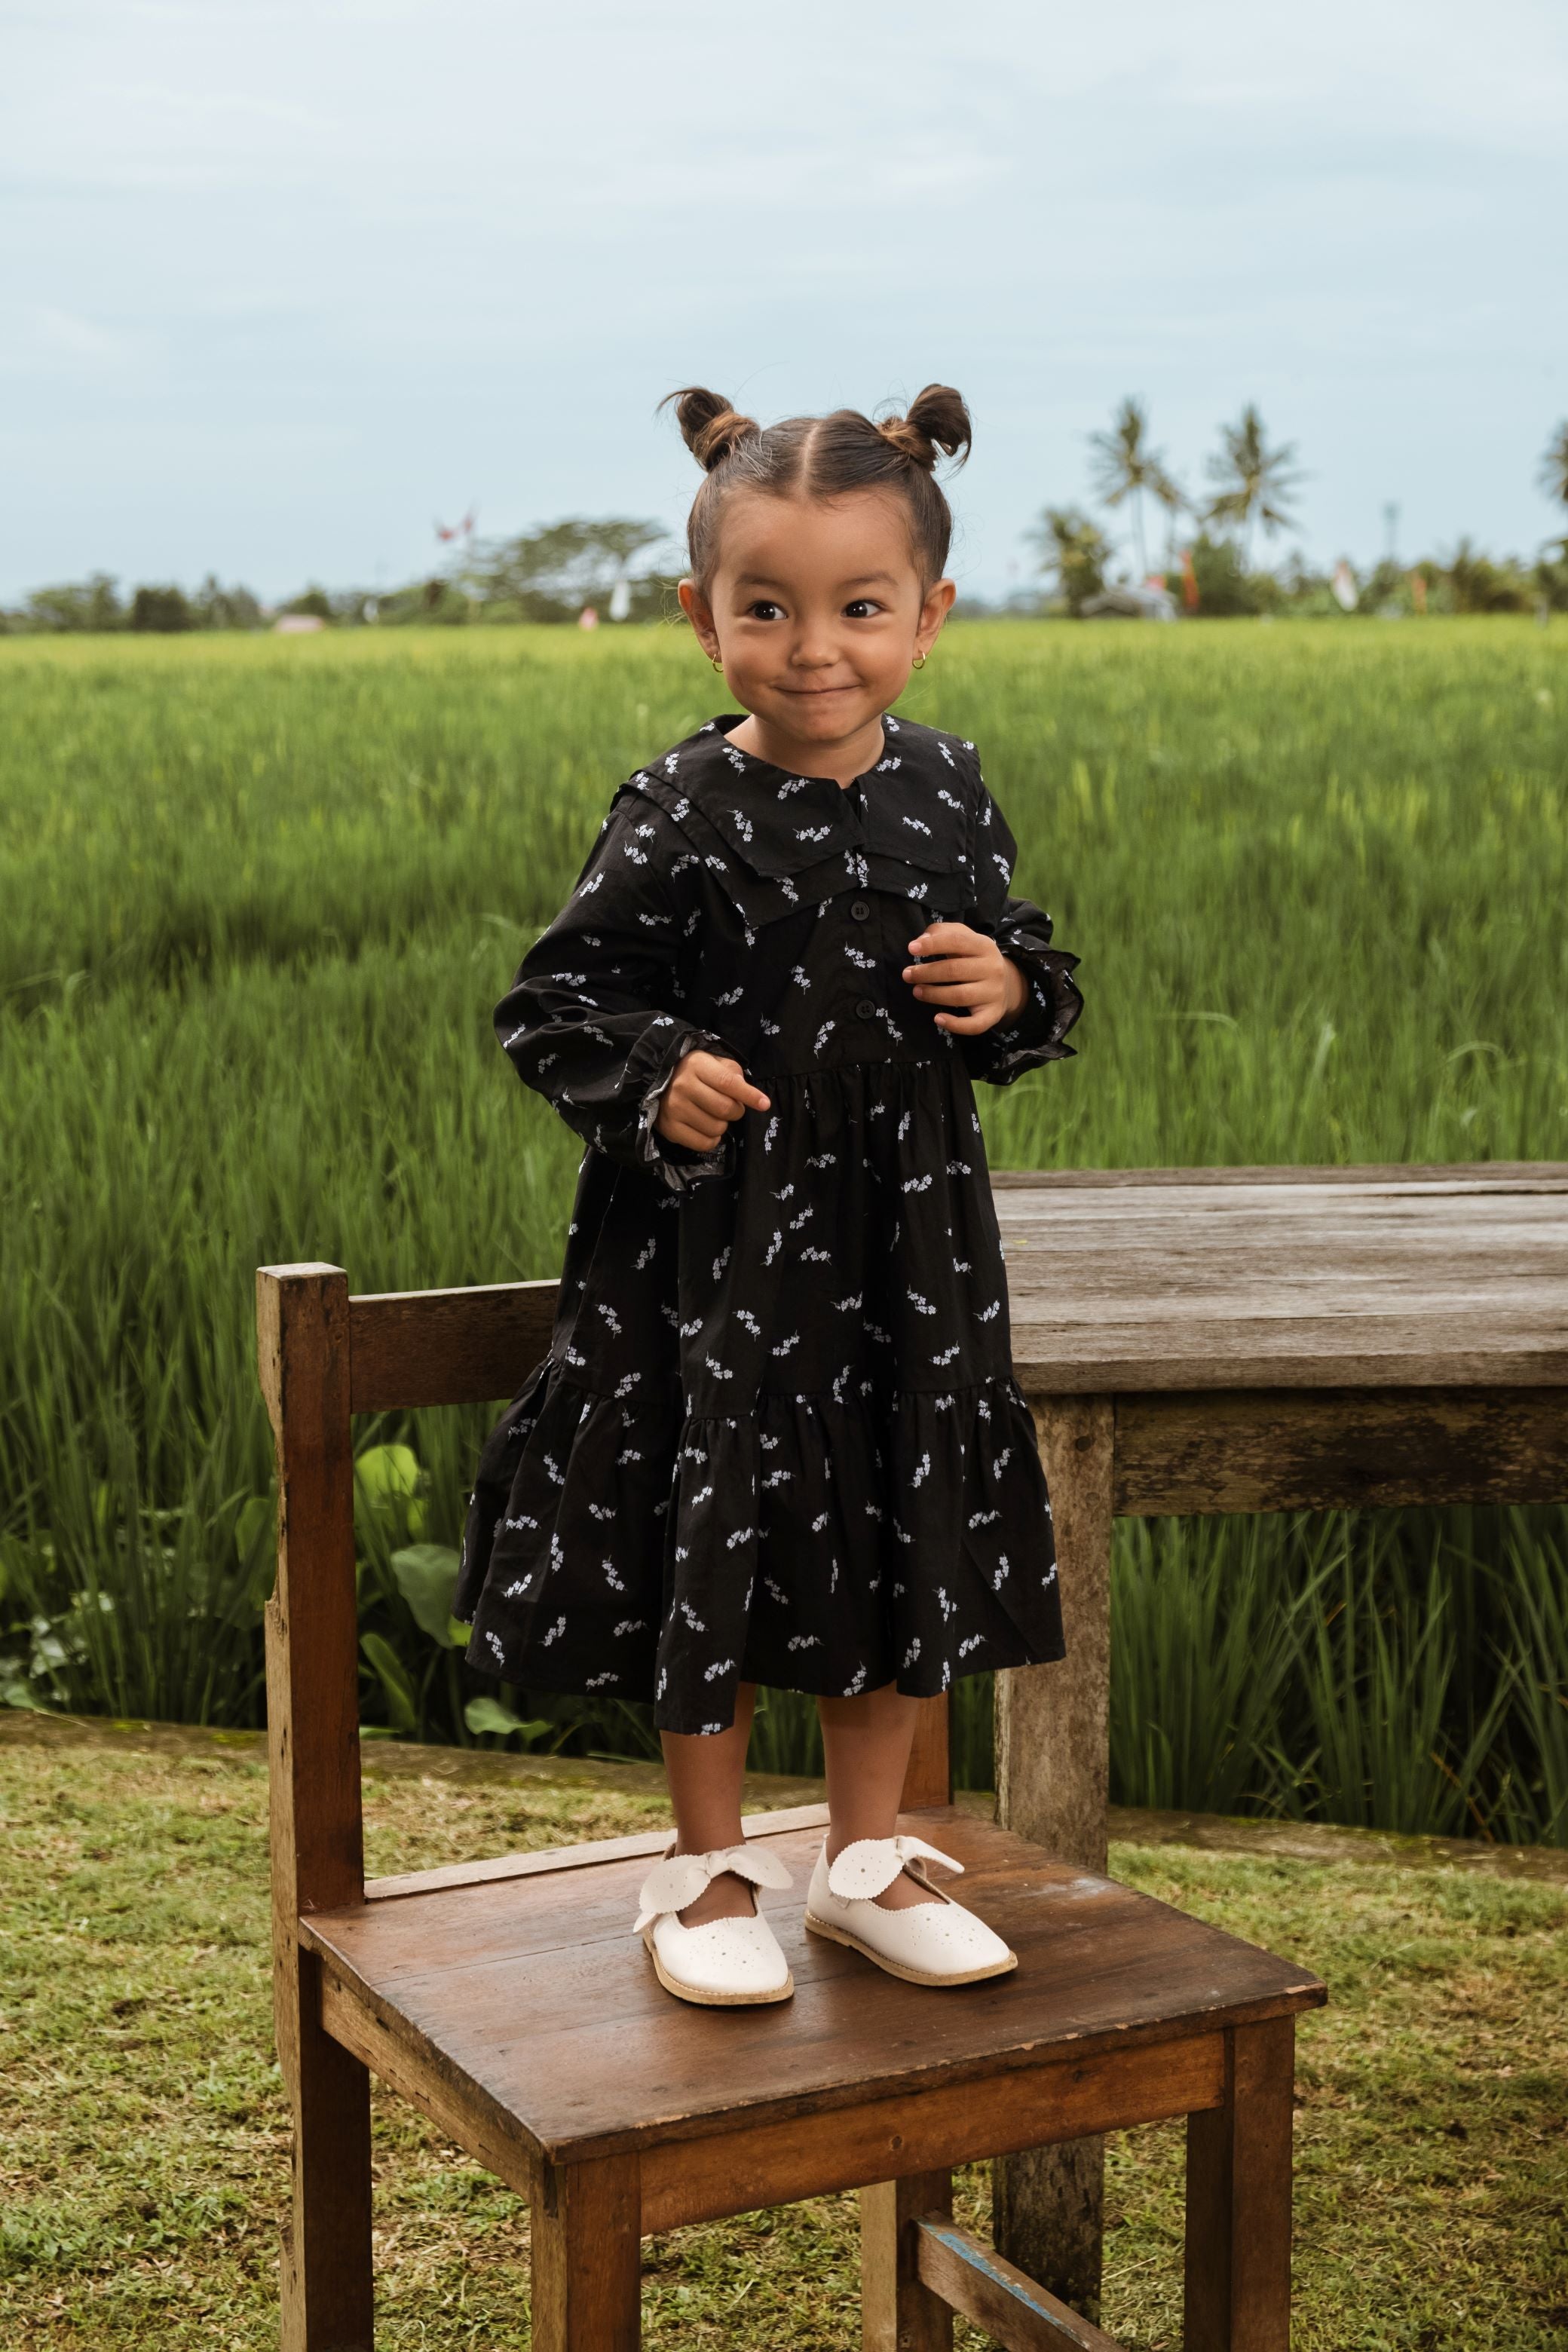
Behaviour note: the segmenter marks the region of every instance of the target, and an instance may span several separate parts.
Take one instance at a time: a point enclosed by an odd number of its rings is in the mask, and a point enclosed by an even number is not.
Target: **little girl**
[[[484,1446],[468,1515],[457,1610],[474,1622],[470,1662],[518,1685],[654,1701],[679,1832],[647,1881],[637,1926],[669,1992],[715,2005],[784,1999],[793,1979],[752,1887],[790,1883],[765,1845],[743,1843],[740,1793],[757,1684],[817,1695],[831,1820],[805,1921],[904,1979],[946,1986],[1015,1967],[1002,1938],[928,1882],[936,1850],[894,1831],[918,1702],[967,1674],[1059,1657],[1063,1649],[1049,1511],[1029,1411],[1012,1374],[1006,1284],[972,1079],[1001,1084],[1058,1057],[1082,1003],[1042,911],[1008,893],[1016,846],[969,742],[888,714],[934,645],[956,591],[944,573],[952,518],[933,467],[970,446],[969,416],[955,391],[928,386],[903,418],[877,424],[852,410],[761,427],[707,390],[673,394],[683,436],[707,474],[691,509],[682,608],[736,703],[618,788],[568,905],[530,950],[495,1019],[510,1060],[585,1141],[552,1346]]]

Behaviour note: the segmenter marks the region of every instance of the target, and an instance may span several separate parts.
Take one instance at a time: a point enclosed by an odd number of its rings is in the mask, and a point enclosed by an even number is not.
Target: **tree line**
[[[1109,514],[1128,509],[1139,582],[1162,587],[1178,608],[1215,617],[1276,612],[1483,613],[1568,609],[1568,531],[1542,549],[1533,562],[1489,556],[1464,536],[1449,554],[1404,562],[1391,553],[1362,575],[1344,561],[1330,573],[1313,570],[1298,549],[1275,570],[1254,564],[1254,532],[1271,540],[1293,526],[1301,476],[1293,442],[1272,446],[1258,406],[1248,403],[1206,459],[1207,493],[1190,495],[1152,442],[1145,404],[1130,395],[1121,402],[1110,428],[1089,436],[1093,498]],[[1026,594],[1011,600],[1015,609],[1054,609],[1076,615],[1095,605],[1111,584],[1116,554],[1106,526],[1079,505],[1047,505],[1027,535],[1048,586],[1045,599]],[[1538,483],[1550,498],[1568,508],[1568,425],[1567,419],[1553,433],[1540,461]],[[1163,551],[1152,569],[1146,529],[1151,505],[1163,520]]]
[[[1247,405],[1205,461],[1206,492],[1190,495],[1152,441],[1144,404],[1129,395],[1107,429],[1089,436],[1093,499],[1108,516],[1128,510],[1139,582],[1159,583],[1177,608],[1213,618],[1271,613],[1568,611],[1568,529],[1531,562],[1487,554],[1464,537],[1449,553],[1403,563],[1391,556],[1359,576],[1345,563],[1330,574],[1311,569],[1298,549],[1276,569],[1254,563],[1255,535],[1272,540],[1293,526],[1301,476],[1294,443],[1273,446],[1256,404]],[[147,633],[260,629],[286,619],[346,626],[577,622],[585,612],[616,621],[648,621],[674,614],[678,553],[664,525],[646,519],[567,519],[515,536],[478,542],[425,577],[388,590],[308,588],[279,605],[268,606],[245,585],[224,586],[211,574],[193,594],[172,583],[139,585],[124,596],[108,573],[36,591],[16,609],[0,612],[0,634]],[[1118,557],[1105,523],[1079,505],[1047,505],[1027,534],[1045,584],[992,608],[965,598],[958,608],[1079,615],[1112,585]],[[1538,481],[1550,497],[1568,509],[1568,420],[1542,453]],[[1156,518],[1163,545],[1152,564],[1148,526]]]

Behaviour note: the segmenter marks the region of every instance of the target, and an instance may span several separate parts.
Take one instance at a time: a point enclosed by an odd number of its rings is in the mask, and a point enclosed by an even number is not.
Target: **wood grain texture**
[[[329,1265],[265,1268],[258,1276],[258,1370],[275,1435],[279,1465],[278,1575],[265,1617],[267,1674],[274,2007],[279,2066],[293,2116],[293,2190],[282,2255],[282,2347],[290,2352],[369,2352],[373,2332],[369,2084],[363,2066],[321,2027],[319,1958],[299,1944],[300,1913],[357,1902],[363,1883],[357,1714],[357,1643],[345,1275]]]
[[[1373,1385],[1561,1386],[1568,1383],[1568,1172],[1554,1163],[1536,1169],[1299,1171],[1119,1171],[1087,1181],[996,1176],[993,1189],[1007,1260],[1016,1372],[1026,1391],[1123,1393],[1134,1390]]]
[[[858,1954],[805,1933],[799,1891],[818,1843],[815,1830],[787,1832],[770,1842],[796,1876],[794,1891],[762,1890],[761,1902],[789,1957],[797,1988],[791,2003],[715,2013],[668,2000],[630,1928],[647,1859],[633,1855],[586,1869],[452,1888],[305,1918],[300,1931],[342,1993],[397,2042],[405,2069],[426,2068],[456,2098],[482,2097],[487,2114],[511,2116],[531,2152],[556,2161],[711,2137],[921,2090],[991,2082],[1059,2060],[1080,2061],[1317,2002],[1322,1990],[1310,1973],[1114,1883],[1051,1861],[1003,1828],[954,1809],[903,1818],[966,1865],[963,1899],[1020,1953],[1017,1971],[934,2000],[926,1990],[877,1975]],[[859,2179],[890,2178],[902,2168],[880,2158]]]
[[[513,2117],[442,2064],[419,2058],[357,1995],[325,1970],[321,1970],[321,2019],[323,2029],[380,2082],[420,2109],[449,2139],[522,2197],[538,2195],[544,2172],[536,2147]]]
[[[500,1402],[511,1398],[551,1345],[560,1283],[551,1280],[398,1294],[360,1294],[351,1299],[352,1408],[355,1412],[406,1407]]]
[[[1058,1191],[1253,1186],[1260,1185],[1363,1187],[1369,1184],[1420,1189],[1568,1191],[1568,1163],[1490,1161],[1477,1163],[1392,1163],[1324,1166],[1280,1163],[1191,1168],[1075,1169],[1047,1171],[993,1170],[991,1181],[996,1190]]]
[[[919,2245],[915,2225],[920,2216],[952,2220],[952,2171],[940,2168],[868,2186],[859,2192],[863,2352],[951,2352],[952,2342],[952,2307],[922,2283],[918,2267]]]
[[[1070,1396],[1035,1401],[1035,1418],[1053,1510],[1067,1653],[1060,1663],[997,1675],[995,1701],[998,1814],[1003,1822],[1052,1853],[1099,1874],[1105,1869],[1109,1788],[1110,1611],[1115,1417],[1112,1400]],[[993,2168],[994,2229],[1000,2252],[1071,2304],[1098,2312],[1103,2200],[1103,2149],[1098,2137],[1003,2156]]]
[[[979,2082],[942,2083],[847,2108],[803,2115],[780,2125],[738,2128],[707,2138],[649,2145],[642,2157],[645,2230],[700,2221],[873,2183],[910,2171],[930,2172],[1013,2150],[1031,2149],[1185,2115],[1216,2103],[1224,2092],[1224,2036],[1209,2033],[1164,2043],[1139,2044],[1053,2063],[1047,2053],[1014,2073]]]
[[[951,2220],[933,2213],[918,2219],[914,2224],[917,2275],[931,2291],[1009,2352],[1123,2352],[1116,2341]]]
[[[951,1692],[920,1702],[914,1738],[901,1796],[901,1811],[950,1806],[952,1799],[951,1752]]]
[[[1034,1415],[1051,1503],[1066,1647],[1066,1657],[1049,1664],[1009,1670],[996,1676],[996,1761],[998,1817],[1004,1824],[1058,1858],[1101,1874],[1106,1864],[1106,1811],[1109,1797],[1110,1586],[1116,1415],[1111,1400],[1068,1397],[1035,1400]]]
[[[1400,1507],[1491,1501],[1550,1501],[1568,1498],[1568,1390],[1429,1388],[1373,1390],[1327,1389],[1126,1395],[1116,1400],[1115,1510],[1137,1516]]]
[[[560,1871],[594,1867],[604,1862],[629,1858],[653,1858],[661,1854],[669,1842],[670,1831],[663,1830],[484,1859],[365,1882],[365,1900],[384,1901],[518,1878],[547,1875]],[[805,1828],[826,1828],[828,1810],[825,1804],[814,1803],[742,1817],[742,1832],[747,1838],[781,1835]]]
[[[531,2341],[533,2352],[636,2352],[640,2341],[640,2196],[636,2158],[616,2158],[551,2170],[545,2177],[531,2214],[532,2293]]]
[[[1191,2115],[1188,2123],[1184,2345],[1186,2352],[1289,2352],[1293,2063],[1294,2019],[1282,2018],[1233,2031],[1226,2035],[1226,2095],[1221,2106]]]

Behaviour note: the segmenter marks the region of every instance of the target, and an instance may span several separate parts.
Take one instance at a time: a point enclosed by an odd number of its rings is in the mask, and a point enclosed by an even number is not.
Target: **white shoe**
[[[920,1985],[953,1986],[998,1976],[1017,1968],[1017,1957],[990,1927],[931,1883],[927,1859],[961,1874],[963,1866],[918,1837],[901,1834],[887,1840],[860,1840],[846,1847],[829,1866],[825,1843],[811,1878],[805,1919],[807,1929],[857,1950],[893,1975]],[[938,1897],[936,1901],[889,1910],[874,1901],[904,1871]]]
[[[668,1852],[642,1885],[635,1932],[641,1935],[661,1985],[676,1997],[701,2005],[749,2005],[780,2001],[794,1993],[793,1979],[784,1956],[765,1919],[753,1909],[752,1916],[722,1918],[694,1927],[684,1926],[676,1915],[698,1899],[712,1878],[729,1872],[754,1885],[784,1889],[794,1884],[788,1869],[766,1843],[759,1841],[692,1856]]]

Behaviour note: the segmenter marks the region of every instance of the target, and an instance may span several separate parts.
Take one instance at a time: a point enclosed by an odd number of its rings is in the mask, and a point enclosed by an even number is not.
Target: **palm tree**
[[[1540,486],[1549,498],[1568,505],[1568,419],[1559,427],[1542,456],[1539,474]]]
[[[1244,569],[1250,571],[1251,529],[1256,520],[1269,535],[1293,522],[1290,501],[1300,475],[1293,467],[1295,444],[1286,444],[1274,450],[1268,448],[1263,423],[1256,404],[1248,403],[1236,425],[1221,427],[1221,450],[1207,460],[1207,474],[1219,488],[1203,520],[1235,524],[1240,527]]]
[[[1181,486],[1173,476],[1162,470],[1159,479],[1151,486],[1153,494],[1165,511],[1165,567],[1167,574],[1177,562],[1176,546],[1179,519],[1190,503]]]
[[[1147,577],[1148,564],[1143,518],[1143,498],[1146,490],[1173,510],[1181,502],[1181,495],[1164,466],[1163,454],[1148,447],[1148,415],[1141,401],[1131,395],[1124,398],[1110,430],[1089,435],[1096,492],[1105,504],[1114,509],[1131,497],[1141,577]]]

